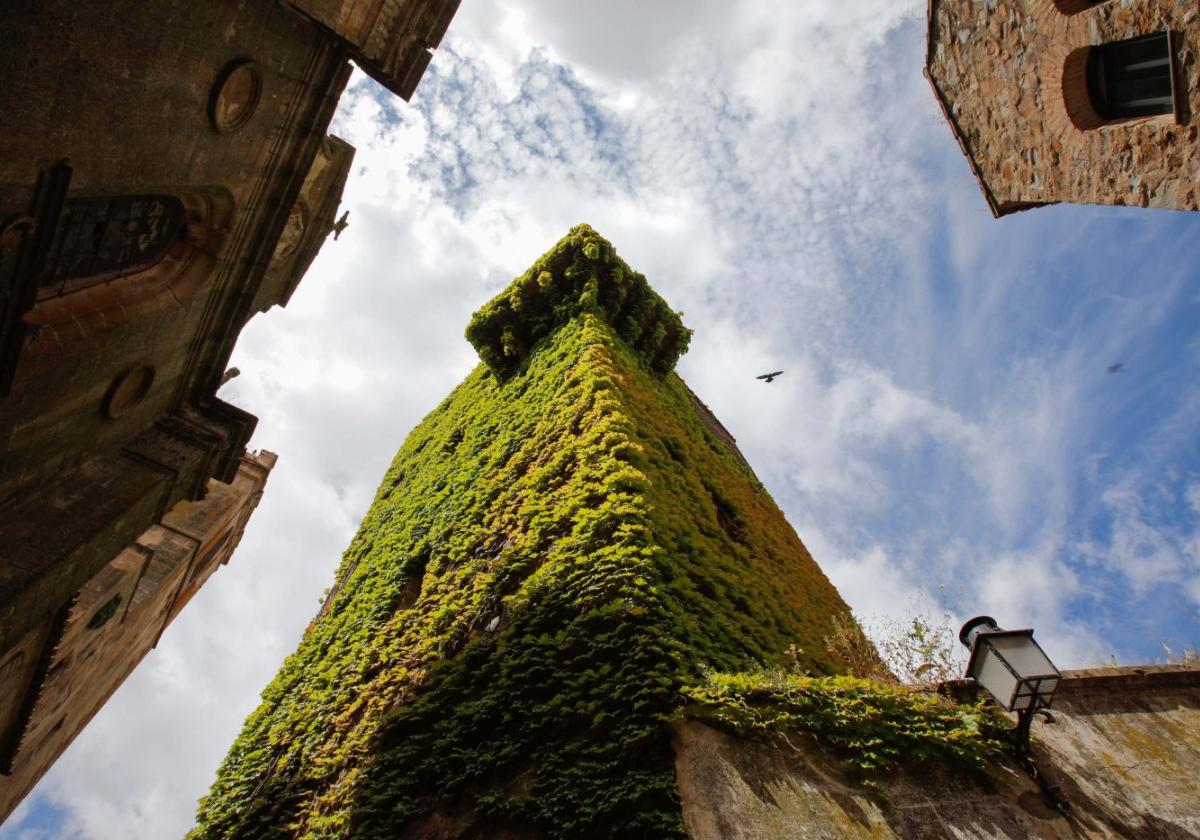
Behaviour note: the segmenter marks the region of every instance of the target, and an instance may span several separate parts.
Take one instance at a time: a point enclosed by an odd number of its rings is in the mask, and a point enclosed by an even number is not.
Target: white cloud
[[[1109,532],[1106,539],[1084,541],[1077,546],[1081,556],[1122,580],[1138,597],[1154,587],[1165,586],[1181,589],[1196,606],[1200,606],[1200,544],[1200,523],[1186,518],[1178,525],[1154,520],[1156,513],[1176,502],[1196,512],[1197,486],[1189,483],[1176,498],[1169,485],[1147,483],[1140,475],[1131,474],[1102,493],[1100,498],[1109,515]]]

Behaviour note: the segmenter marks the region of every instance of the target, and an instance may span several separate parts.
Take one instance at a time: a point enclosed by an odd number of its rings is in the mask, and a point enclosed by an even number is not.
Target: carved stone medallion
[[[129,409],[141,402],[149,392],[155,376],[154,368],[149,366],[140,366],[124,372],[115,379],[104,402],[104,413],[110,418],[115,419],[121,416]]]
[[[233,132],[243,127],[254,113],[260,101],[262,86],[261,74],[251,60],[238,60],[227,66],[218,77],[210,102],[210,120],[217,131],[223,133]]]

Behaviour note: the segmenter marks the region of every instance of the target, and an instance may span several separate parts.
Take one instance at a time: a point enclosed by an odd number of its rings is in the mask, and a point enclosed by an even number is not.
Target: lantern
[[[1031,753],[1030,730],[1035,715],[1043,717],[1052,723],[1054,717],[1047,711],[1061,678],[1061,674],[1034,640],[1032,629],[1004,630],[989,616],[979,616],[964,623],[958,638],[971,652],[966,674],[986,690],[1008,711],[1017,713],[1018,721],[1011,734],[1014,755],[1038,786],[1046,803],[1068,818],[1071,806],[1060,796],[1060,786],[1049,782],[1039,769]]]
[[[1034,639],[1032,629],[1002,630],[992,617],[980,616],[965,622],[958,637],[971,652],[966,674],[986,690],[1007,710],[1026,714],[1050,706],[1061,675]]]

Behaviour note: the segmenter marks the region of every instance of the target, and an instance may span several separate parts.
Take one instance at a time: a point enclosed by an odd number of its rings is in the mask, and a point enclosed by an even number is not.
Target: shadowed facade
[[[182,502],[117,555],[82,587],[79,593],[60,609],[58,622],[31,630],[20,642],[0,656],[0,713],[7,724],[0,747],[0,822],[9,815],[159,641],[169,625],[220,567],[229,562],[259,501],[276,456],[267,451],[244,455],[232,483],[211,481],[202,501]],[[31,672],[30,680],[19,678]]]
[[[0,5],[0,304],[0,814],[40,773],[126,674],[129,651],[101,646],[123,633],[156,635],[163,625],[156,611],[122,611],[89,633],[76,626],[97,581],[114,580],[112,562],[155,529],[242,481],[246,448],[257,419],[218,397],[239,332],[256,313],[286,304],[332,229],[355,149],[326,132],[354,61],[399,96],[410,97],[458,5],[458,0],[196,0],[187,3],[12,0]],[[76,631],[92,664],[63,664]],[[51,700],[50,733],[39,731]]]

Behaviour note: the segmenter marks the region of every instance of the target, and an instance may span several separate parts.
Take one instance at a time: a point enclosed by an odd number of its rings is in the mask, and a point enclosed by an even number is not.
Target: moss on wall
[[[835,673],[842,667],[822,652],[834,620],[850,621],[848,610],[755,477],[703,424],[672,366],[689,333],[656,294],[591,229],[580,226],[474,318],[468,332],[485,362],[411,433],[382,480],[377,497],[345,555],[331,599],[263,695],[201,804],[194,838],[496,836],[507,830],[547,837],[671,837],[683,834],[667,724],[686,701],[682,691],[708,669],[733,670],[777,665],[793,647],[812,672]],[[623,293],[645,317],[631,317],[614,280],[618,270],[633,285]]]

